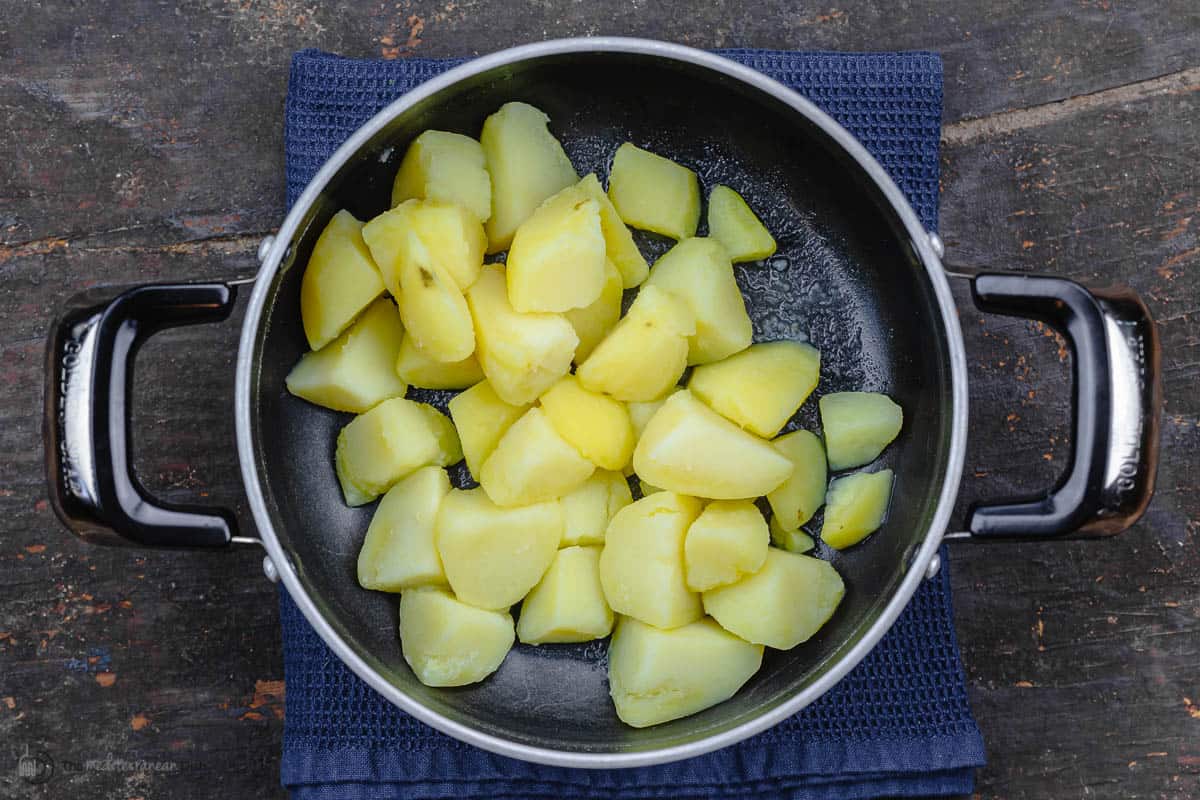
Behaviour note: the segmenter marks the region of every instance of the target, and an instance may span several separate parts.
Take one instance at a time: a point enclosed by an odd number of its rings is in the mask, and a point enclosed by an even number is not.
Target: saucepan
[[[1142,515],[1153,490],[1161,399],[1158,338],[1146,307],[1129,288],[1089,288],[1056,276],[947,270],[940,239],[924,228],[900,190],[863,146],[815,105],[772,79],[710,53],[650,40],[598,38],[546,42],[487,55],[436,77],[393,102],[355,132],[318,171],[275,235],[263,242],[241,333],[233,407],[242,475],[257,534],[240,535],[230,511],[169,506],[154,499],[131,474],[129,415],[132,358],[140,342],[159,328],[226,319],[240,287],[221,283],[146,285],[73,304],[56,325],[49,344],[46,431],[48,476],[55,510],[70,529],[89,541],[167,547],[226,547],[243,541],[262,544],[267,576],[280,581],[334,654],[390,702],[441,731],[488,750],[531,761],[578,767],[615,767],[667,762],[729,745],[785,719],[829,690],[877,644],[922,582],[937,571],[939,546],[945,538],[1097,536],[1120,532]],[[417,681],[400,655],[394,597],[358,588],[354,561],[373,508],[348,508],[342,501],[331,458],[338,430],[349,418],[289,396],[283,378],[306,349],[299,307],[300,275],[317,236],[333,213],[344,207],[365,220],[388,208],[392,177],[408,142],[428,128],[477,134],[486,116],[512,99],[545,109],[579,172],[604,175],[617,144],[629,140],[695,168],[706,185],[722,182],[740,190],[773,228],[780,250],[765,265],[738,270],[757,338],[810,340],[823,354],[819,393],[855,389],[887,392],[907,411],[901,435],[882,458],[898,477],[887,526],[862,546],[829,555],[848,584],[845,599],[830,623],[808,643],[789,652],[769,652],[760,671],[733,699],[693,716],[638,731],[620,723],[608,699],[605,672],[594,646],[515,647],[497,673],[479,684],[452,690],[427,688]],[[1059,328],[1070,343],[1074,412],[1070,465],[1059,483],[1035,497],[974,507],[956,526],[951,524],[968,434],[968,368],[949,279],[969,281],[974,302],[985,311],[1041,319]],[[648,237],[642,241],[650,258],[666,247]],[[815,428],[809,401],[797,423]],[[420,396],[444,407],[445,395]]]

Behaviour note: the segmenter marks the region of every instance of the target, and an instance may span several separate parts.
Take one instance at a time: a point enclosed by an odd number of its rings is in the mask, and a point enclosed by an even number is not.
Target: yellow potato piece
[[[743,499],[761,496],[775,489],[791,475],[792,463],[768,442],[744,431],[714,412],[684,389],[671,395],[649,421],[634,450],[633,465],[638,476],[669,491],[714,499]]]
[[[553,562],[540,581],[523,601],[517,625],[517,634],[520,641],[529,644],[585,642],[607,636],[613,628],[613,613],[605,601],[599,578],[599,564],[600,548],[572,546],[559,550]]]
[[[555,557],[563,529],[563,512],[557,500],[513,508],[502,508],[494,504],[480,488],[468,490],[452,489],[443,500],[435,524],[435,543],[450,585],[460,600],[480,608],[505,609],[519,601],[536,585]]]
[[[500,666],[515,640],[512,616],[506,611],[496,611],[477,608],[460,601],[443,588],[424,587],[404,591],[399,604],[399,631],[404,658],[420,681],[427,686],[440,687],[463,686],[483,680]]]
[[[633,502],[629,485],[621,473],[598,470],[591,477],[577,488],[563,496],[560,501],[564,512],[565,526],[560,547],[603,544],[609,522],[618,511]]]
[[[735,501],[713,501],[689,527],[685,541],[685,569],[688,589],[700,592],[737,581],[745,575],[757,571],[765,561],[770,537],[766,521],[754,503],[748,500]]]
[[[512,405],[524,405],[534,401],[569,370],[578,339],[569,322],[561,314],[541,313],[521,313],[514,310],[508,301],[503,268],[488,264],[468,292],[467,296],[475,327],[478,358],[482,369],[498,396]]]
[[[705,364],[725,358],[750,346],[753,334],[751,321],[746,311],[744,301],[727,254],[717,241],[706,238],[691,238],[679,242],[660,258],[652,268],[646,284],[667,290],[683,299],[689,306],[695,318],[695,333],[689,340],[688,364]]]
[[[509,102],[485,120],[480,139],[492,185],[492,213],[486,224],[489,253],[509,248],[516,230],[544,200],[578,181],[578,176],[559,142],[548,130],[549,117],[537,108],[521,102]]]
[[[426,466],[419,469],[397,483],[385,494],[373,516],[357,561],[358,582],[363,588],[391,592],[396,592],[418,586],[446,584],[446,579],[434,542],[434,523],[442,500],[451,488],[447,473],[438,466]]]
[[[766,227],[737,192],[724,185],[716,185],[710,192],[708,204],[708,221],[709,235],[723,245],[734,263],[766,259],[776,252],[776,243]]]
[[[461,206],[429,200],[409,200],[371,220],[363,229],[363,235],[388,290],[399,298],[401,271],[409,234],[416,234],[430,256],[453,280],[460,291],[465,291],[477,278],[482,265],[486,241],[482,225],[474,215]]]
[[[770,534],[771,544],[775,547],[794,553],[807,553],[815,548],[815,542],[811,536],[802,530],[784,530],[774,516],[768,525]]]
[[[793,531],[808,522],[825,501],[827,470],[824,449],[820,439],[810,431],[798,430],[775,439],[773,446],[793,463],[793,470],[789,479],[767,495],[776,523],[781,530]]]
[[[448,404],[450,415],[457,430],[468,468],[477,480],[484,464],[507,429],[529,409],[529,405],[511,405],[500,399],[490,384],[485,380],[460,393],[450,400]]]
[[[404,331],[396,306],[388,298],[379,298],[337,338],[320,350],[307,352],[288,374],[285,383],[292,394],[323,407],[354,413],[365,412],[383,400],[404,395],[407,389],[406,382],[390,368],[401,349]]]
[[[578,199],[591,199],[596,201],[599,207],[600,221],[605,242],[607,256],[619,271],[624,289],[634,288],[644,282],[649,270],[647,263],[634,241],[632,234],[615,209],[596,176],[593,172],[563,193],[572,192]]]
[[[630,461],[635,443],[633,427],[624,404],[607,396],[589,391],[583,387],[575,375],[566,375],[540,397],[540,405],[557,432],[586,458],[602,469],[619,470]]]
[[[503,434],[492,453],[484,463],[478,478],[480,484],[492,501],[503,507],[521,506],[561,497],[576,488],[592,475],[595,466],[557,432],[542,410],[536,407],[530,409]]]
[[[478,141],[467,136],[450,132],[427,130],[418,136],[407,148],[393,184],[391,204],[394,208],[409,199],[430,199],[459,205],[467,209],[482,223],[491,216],[491,181],[486,168],[484,153]]]
[[[620,318],[623,292],[621,275],[611,261],[606,260],[604,269],[605,273],[604,284],[598,297],[586,307],[573,309],[564,312],[564,316],[574,330],[579,340],[574,356],[575,363],[581,364],[616,325]]]
[[[774,437],[795,413],[816,386],[819,378],[820,356],[816,348],[804,343],[788,341],[757,343],[722,360],[696,367],[688,383],[688,388],[700,399],[723,416],[756,435],[768,438]]]
[[[409,384],[418,388],[433,389],[463,389],[474,385],[484,380],[483,372],[474,354],[456,362],[444,362],[433,359],[417,346],[413,337],[405,335],[400,343],[394,362],[394,373]]]
[[[783,650],[790,649],[812,637],[832,616],[844,594],[844,584],[837,572],[828,562],[770,547],[766,560],[759,571],[735,583],[709,590],[703,594],[704,609],[726,630],[747,641]]]
[[[694,236],[697,228],[700,214],[700,190],[698,178],[694,172],[666,158],[639,148],[627,142],[621,145],[615,153],[609,179],[609,197],[622,220],[632,227],[653,232],[679,240]]]
[[[693,714],[730,699],[761,667],[763,646],[750,644],[727,632],[710,619],[706,618],[669,630],[662,630],[629,617],[622,617],[617,624],[609,649],[609,675],[610,691],[619,718],[632,727],[643,728]]]
[[[627,403],[627,409],[634,428],[635,441],[640,438],[648,422],[663,404],[667,398],[676,392],[682,390],[682,387],[673,387],[667,396],[660,399],[644,402],[633,402]]]
[[[829,546],[839,550],[847,548],[861,541],[881,526],[888,510],[894,481],[893,470],[885,469],[872,473],[860,472],[834,480],[829,489],[827,506],[821,532],[822,541]]]
[[[593,392],[606,393],[619,400],[633,402],[651,401],[661,398],[677,383],[686,368],[688,349],[687,337],[694,329],[692,315],[685,302],[674,295],[657,287],[647,286],[642,288],[626,315],[578,368],[577,373],[582,385]]]
[[[600,561],[600,577],[607,602],[614,611],[662,628],[678,627],[699,619],[703,614],[699,595],[686,587],[684,564],[684,541],[688,528],[700,513],[703,504],[695,498],[664,491],[634,502],[618,511],[609,524]]]
[[[819,401],[820,415],[829,467],[836,471],[863,465],[873,461],[898,435],[903,423],[902,408],[884,394],[863,392],[841,392],[823,396]]]
[[[432,359],[449,363],[461,361],[471,356],[475,349],[475,335],[472,317],[465,298],[446,271],[432,259],[418,236],[410,233],[402,252],[399,279],[400,293],[398,300],[400,315],[408,336],[414,340],[414,344]]]
[[[519,312],[561,312],[588,306],[598,298],[604,286],[605,241],[601,230],[599,208],[595,200],[575,198],[569,187],[544,202],[517,228],[506,262],[507,287],[510,304]]]
[[[431,464],[446,466],[463,458],[452,423],[433,407],[401,398],[392,398],[381,403],[348,423],[339,433],[335,458],[337,475],[347,504],[351,506],[364,505],[386,491],[395,483],[418,468]]]
[[[362,235],[363,224],[346,210],[336,213],[322,232],[314,246],[301,281],[300,297],[302,323],[310,348],[315,351],[324,347],[348,327],[358,314],[383,293],[385,285]]]

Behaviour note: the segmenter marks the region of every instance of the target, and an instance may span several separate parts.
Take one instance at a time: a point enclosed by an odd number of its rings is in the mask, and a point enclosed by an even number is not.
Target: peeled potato
[[[695,330],[692,315],[685,302],[672,294],[657,287],[647,286],[642,288],[627,314],[579,367],[576,373],[584,387],[594,392],[606,393],[621,401],[639,402],[659,399],[676,384],[686,368],[688,348],[687,337]]]
[[[476,279],[481,269],[486,241],[482,225],[473,214],[461,206],[430,200],[409,200],[371,220],[363,227],[363,236],[379,269],[387,289],[399,298],[402,259],[409,234],[416,235],[430,256],[453,280],[460,291],[465,291]]]
[[[642,478],[669,491],[714,499],[741,499],[758,497],[775,489],[789,477],[792,471],[792,463],[768,442],[742,430],[707,407],[685,389],[671,395],[649,421],[636,446],[633,458],[634,471]]]
[[[434,523],[442,500],[451,488],[447,473],[438,466],[426,466],[419,469],[397,483],[385,494],[373,516],[357,561],[358,583],[366,589],[396,592],[418,586],[445,584],[446,578],[434,542]]]
[[[635,443],[633,427],[624,404],[607,396],[586,390],[573,374],[562,378],[540,398],[541,407],[557,432],[586,458],[602,469],[613,470],[621,469],[630,461]]]
[[[561,312],[588,306],[598,298],[604,286],[605,241],[601,229],[599,207],[595,200],[575,198],[569,187],[545,201],[517,228],[506,261],[507,286],[510,303],[519,312]]]
[[[591,477],[577,488],[563,496],[560,500],[564,514],[565,525],[563,537],[560,546],[603,544],[608,524],[617,511],[633,502],[629,485],[620,473],[601,470],[597,470]]]
[[[682,387],[674,387],[667,396],[657,400],[642,402],[631,402],[626,404],[635,435],[635,441],[640,438],[649,421],[670,395],[682,389]]]
[[[285,383],[292,394],[318,405],[340,411],[363,413],[385,399],[403,396],[408,388],[405,381],[390,368],[401,349],[404,332],[398,311],[389,298],[379,298],[337,338],[320,350],[307,352],[288,374]]]
[[[694,172],[668,159],[637,147],[626,141],[615,153],[609,179],[609,197],[622,220],[632,227],[653,232],[679,240],[694,236],[700,216],[700,192],[698,178]]]
[[[538,582],[555,557],[563,529],[562,509],[556,501],[538,503],[516,508],[501,508],[493,503],[481,488],[468,490],[452,489],[443,500],[435,524],[435,542],[449,583],[459,600],[481,608],[505,609],[522,599]]]
[[[753,332],[751,323],[727,253],[716,240],[705,238],[690,238],[679,242],[655,263],[646,282],[646,286],[656,286],[674,293],[688,303],[695,317],[696,331],[689,341],[688,364],[705,364],[725,358],[750,346]]]
[[[484,380],[483,372],[474,354],[456,362],[444,362],[433,359],[417,346],[413,337],[404,335],[394,359],[394,373],[409,384],[415,387],[428,389],[461,389],[472,386]]]
[[[708,204],[708,221],[709,235],[722,243],[734,263],[759,260],[770,257],[776,250],[776,243],[767,229],[738,193],[724,185],[716,185],[710,193]]]
[[[409,199],[430,199],[459,205],[467,209],[483,223],[491,216],[491,181],[486,169],[484,153],[478,141],[460,134],[427,129],[408,146],[393,184],[391,204],[394,208]]]
[[[520,506],[561,497],[576,488],[592,475],[595,466],[557,432],[542,410],[536,407],[530,409],[503,434],[492,453],[483,464],[478,480],[492,501],[503,507]]]
[[[858,392],[841,392],[823,396],[819,402],[821,419],[829,465],[835,471],[863,465],[873,461],[898,435],[903,423],[903,410],[885,394]]]
[[[527,405],[511,405],[500,399],[490,384],[485,380],[460,393],[450,400],[448,404],[450,415],[457,430],[469,471],[478,479],[485,461],[491,454],[505,431],[531,407]]]
[[[530,644],[585,642],[607,636],[613,627],[613,614],[604,597],[599,577],[600,548],[572,546],[559,550],[553,562],[540,581],[530,592],[523,602],[517,627],[519,641]]]
[[[475,336],[472,318],[464,296],[445,270],[431,256],[419,238],[410,232],[400,259],[399,286],[399,311],[408,336],[412,337],[416,346],[432,359],[444,362],[459,362],[471,356],[475,349]]]
[[[788,480],[766,495],[780,530],[795,530],[810,520],[825,501],[827,470],[824,449],[819,438],[809,431],[798,430],[775,439],[773,446],[793,463],[793,471]]]
[[[828,546],[841,550],[856,544],[880,527],[886,515],[891,496],[894,479],[893,470],[886,469],[872,473],[860,472],[834,480],[829,488],[828,503],[821,531],[821,538]]]
[[[735,501],[714,501],[708,505],[688,529],[684,545],[686,580],[689,589],[700,592],[737,581],[743,576],[757,571],[765,560],[770,539],[767,524],[758,508],[749,500]]]
[[[609,524],[600,561],[600,576],[605,596],[612,609],[661,628],[672,628],[693,622],[703,614],[699,595],[687,588],[684,565],[684,541],[688,528],[700,513],[702,506],[698,499],[668,492],[661,492],[637,501],[618,511]]]
[[[772,517],[769,526],[771,545],[786,551],[794,553],[807,553],[815,548],[815,543],[812,537],[802,530],[785,530],[781,528],[776,518]]]
[[[519,313],[508,302],[504,270],[497,265],[487,265],[468,292],[467,296],[475,327],[478,358],[482,369],[498,396],[511,405],[523,405],[534,401],[569,370],[578,339],[570,324],[562,315],[547,313]]]
[[[820,356],[816,348],[800,342],[778,341],[758,343],[719,361],[698,366],[689,380],[688,387],[697,397],[723,416],[755,434],[767,438],[774,437],[795,413],[816,386],[819,378]]]
[[[662,630],[629,617],[622,617],[617,625],[609,649],[609,674],[610,692],[620,719],[632,727],[643,728],[696,713],[731,698],[761,666],[763,646],[748,643],[727,632],[710,619],[705,618],[670,630]]]
[[[302,277],[300,295],[302,324],[311,350],[320,350],[351,324],[355,317],[384,291],[385,285],[362,235],[363,223],[343,209],[333,216],[317,240]]]
[[[512,617],[507,611],[484,610],[460,601],[444,588],[424,587],[405,591],[402,595],[399,608],[399,627],[403,656],[419,680],[425,685],[436,687],[462,686],[483,680],[501,665],[515,638]]]
[[[703,594],[704,609],[725,629],[747,641],[787,651],[812,637],[831,617],[844,595],[844,584],[837,572],[828,562],[770,547],[766,560],[759,571],[734,583],[709,590]]]
[[[573,189],[580,197],[595,200],[599,207],[601,225],[605,243],[607,256],[617,268],[621,276],[624,290],[642,284],[648,273],[648,265],[634,241],[631,231],[626,226],[605,192],[595,174],[593,173],[584,177]]]
[[[580,341],[573,356],[576,364],[582,363],[615,326],[620,318],[623,292],[621,275],[611,261],[605,260],[605,280],[599,296],[588,306],[569,310],[564,313],[565,318],[571,325]]]
[[[559,142],[548,130],[549,117],[537,108],[521,102],[509,102],[485,120],[480,139],[492,185],[492,212],[486,226],[489,253],[509,248],[516,230],[544,200],[578,181],[578,176]]]

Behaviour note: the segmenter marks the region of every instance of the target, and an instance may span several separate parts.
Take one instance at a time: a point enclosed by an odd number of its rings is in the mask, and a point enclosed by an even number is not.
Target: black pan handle
[[[973,300],[982,311],[1043,320],[1065,334],[1072,352],[1074,418],[1069,469],[1056,486],[1037,497],[974,505],[968,514],[967,529],[973,537],[1019,537],[1044,538],[1068,535],[1094,536],[1114,534],[1131,526],[1142,515],[1152,496],[1158,457],[1158,429],[1162,403],[1159,343],[1155,326],[1147,307],[1133,291],[1125,287],[1093,291],[1070,279],[1022,274],[980,273],[972,277]]]
[[[236,287],[219,283],[150,285],[131,288],[104,302],[78,298],[54,327],[49,341],[45,425],[46,457],[51,501],[63,522],[80,537],[96,543],[205,548],[227,546],[236,536],[236,517],[227,509],[172,506],[152,498],[134,475],[131,456],[130,403],[135,352],[150,335],[165,328],[227,319],[236,298]]]

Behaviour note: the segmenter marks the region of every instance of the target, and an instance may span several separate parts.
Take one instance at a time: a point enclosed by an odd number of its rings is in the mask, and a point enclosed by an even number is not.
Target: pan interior
[[[444,717],[494,736],[524,745],[580,753],[631,753],[684,744],[744,724],[793,697],[837,662],[866,633],[896,590],[931,523],[945,475],[952,425],[949,353],[933,288],[897,216],[862,170],[818,127],[775,97],[707,68],[641,55],[609,52],[547,56],[492,70],[440,91],[398,116],[341,169],[309,211],[269,289],[257,338],[251,416],[261,482],[274,530],[310,597],[347,645],[401,692]],[[512,99],[543,108],[581,176],[595,170],[604,181],[615,147],[628,140],[694,168],[706,188],[724,182],[742,193],[778,239],[779,251],[767,264],[736,267],[758,340],[808,340],[822,351],[821,385],[790,426],[819,430],[815,397],[849,389],[888,392],[906,411],[903,431],[877,465],[897,471],[894,501],[886,525],[865,544],[842,553],[821,550],[847,582],[846,598],[832,620],[814,639],[788,652],[767,651],[761,670],[734,698],[701,714],[637,731],[618,722],[608,695],[604,641],[582,645],[516,646],[496,674],[479,684],[457,689],[428,689],[416,680],[403,660],[396,632],[397,596],[365,591],[355,581],[355,559],[375,504],[351,510],[342,501],[332,464],[337,431],[351,418],[301,402],[285,392],[284,376],[306,348],[299,315],[299,281],[311,247],[329,216],[343,207],[365,220],[387,209],[392,177],[408,142],[427,127],[477,136],[485,116]],[[662,253],[671,242],[637,234],[648,258]],[[444,407],[446,395],[409,393]]]

